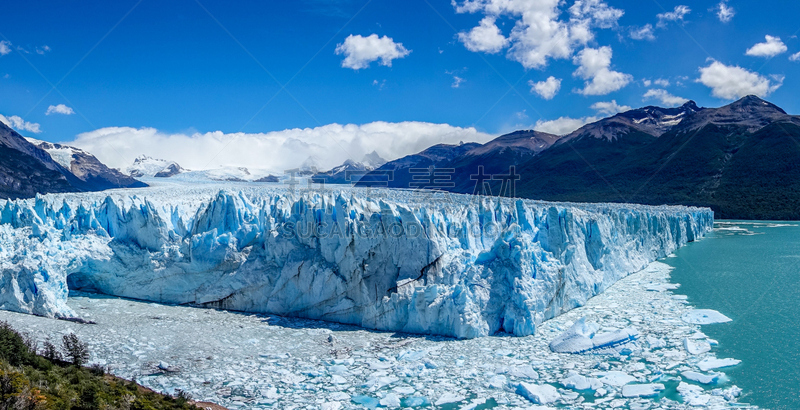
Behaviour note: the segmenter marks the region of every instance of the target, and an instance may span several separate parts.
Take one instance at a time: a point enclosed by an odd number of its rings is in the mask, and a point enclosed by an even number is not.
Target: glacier
[[[711,231],[714,212],[706,208],[620,204],[577,204],[411,191],[349,188],[294,190],[280,185],[212,184],[200,186],[171,185],[135,190],[117,190],[100,193],[54,194],[0,203],[0,309],[53,317],[75,317],[65,302],[71,289],[162,303],[197,306],[325,320],[380,330],[473,338],[503,332],[519,336],[532,335],[543,321],[578,307],[619,280]]]

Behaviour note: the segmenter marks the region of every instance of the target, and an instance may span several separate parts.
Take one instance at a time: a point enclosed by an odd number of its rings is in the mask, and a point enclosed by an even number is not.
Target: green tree
[[[81,366],[89,361],[89,354],[88,345],[80,340],[74,333],[72,333],[63,336],[63,348],[71,362],[77,366]]]

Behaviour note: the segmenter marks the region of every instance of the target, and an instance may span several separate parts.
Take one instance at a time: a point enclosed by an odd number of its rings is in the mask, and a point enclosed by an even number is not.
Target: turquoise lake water
[[[743,360],[739,366],[720,370],[727,374],[733,383],[743,389],[746,395],[739,401],[773,409],[800,409],[800,289],[800,223],[749,221],[718,221],[712,234],[675,252],[676,257],[668,258],[664,262],[676,268],[672,273],[672,281],[682,286],[674,293],[688,295],[690,303],[696,307],[718,310],[734,320],[728,323],[703,326],[703,332],[720,343],[715,349],[717,357]]]

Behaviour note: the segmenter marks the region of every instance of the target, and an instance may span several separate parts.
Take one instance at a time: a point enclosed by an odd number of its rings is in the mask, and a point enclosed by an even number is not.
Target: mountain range
[[[312,176],[312,180],[319,183],[332,184],[348,184],[359,181],[364,175],[376,169],[386,163],[387,161],[378,155],[374,150],[372,153],[367,154],[363,157],[362,161],[358,162],[348,159],[343,164],[332,169],[326,172],[317,172]],[[301,175],[304,169],[301,168]]]
[[[375,181],[387,181],[386,172],[394,172],[388,187],[440,189],[453,192],[511,196],[544,200],[578,202],[624,202],[650,204],[680,204],[712,207],[719,219],[800,219],[800,117],[791,115],[775,105],[754,96],[747,96],[731,104],[718,108],[700,108],[692,100],[677,108],[646,107],[623,112],[587,125],[567,135],[559,136],[533,131],[519,131],[499,137],[483,145],[452,146],[438,145],[421,152],[389,162],[361,179],[359,186],[376,185]],[[409,178],[410,171],[431,167],[437,170],[437,178],[417,178],[430,184],[419,184]],[[515,184],[502,185],[514,166]],[[428,155],[431,148],[437,152],[436,156]],[[444,172],[451,176],[444,184]]]
[[[650,106],[623,112],[586,125],[571,133],[561,136],[530,130],[512,132],[485,143],[436,144],[418,153],[387,162],[373,151],[358,162],[350,160],[324,173],[316,170],[317,158],[309,157],[298,172],[317,182],[441,190],[461,193],[510,196],[553,201],[584,202],[623,202],[649,204],[679,204],[711,207],[720,219],[800,220],[800,117],[787,114],[782,108],[754,96],[748,96],[721,108],[702,108],[692,101],[673,108]],[[254,182],[278,182],[279,178],[263,172],[234,167],[190,172],[171,161],[140,157],[123,173],[105,166],[88,152],[73,147],[25,138],[0,122],[0,198],[32,197],[38,193],[87,191],[147,186],[135,177],[171,177],[177,180],[205,180]]]
[[[0,121],[0,199],[32,197],[39,193],[48,193],[96,191],[114,188],[126,188],[143,187],[147,185],[106,166],[89,153],[76,148],[23,137]]]

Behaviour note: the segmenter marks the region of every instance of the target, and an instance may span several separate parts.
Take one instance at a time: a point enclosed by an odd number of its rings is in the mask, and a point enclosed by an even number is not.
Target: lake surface
[[[756,221],[718,221],[712,234],[675,252],[675,256],[663,261],[676,268],[672,273],[672,281],[682,285],[675,293],[688,295],[690,303],[697,307],[718,310],[733,319],[731,323],[703,326],[703,332],[721,343],[715,350],[717,357],[729,357],[743,360],[742,364],[724,371],[747,395],[739,401],[773,409],[800,409],[800,395],[796,394],[800,381],[800,224]]]

